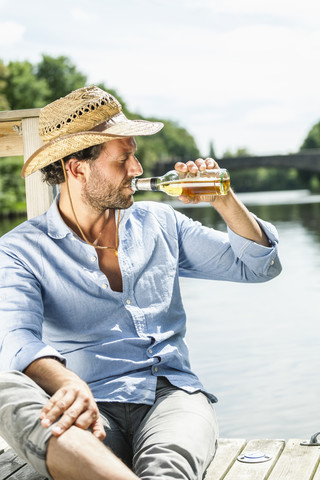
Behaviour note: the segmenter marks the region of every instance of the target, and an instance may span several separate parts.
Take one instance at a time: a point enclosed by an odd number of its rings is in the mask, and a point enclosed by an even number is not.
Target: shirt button
[[[96,259],[96,256],[93,255],[93,257],[92,255],[90,259],[93,263]]]
[[[274,260],[272,260],[270,264],[271,266],[274,265]]]
[[[157,374],[158,371],[158,367],[155,367],[154,370]]]
[[[130,299],[127,299],[126,302],[127,305],[130,305],[131,303]]]
[[[152,349],[148,349],[148,353],[151,354],[152,354]]]
[[[107,289],[108,287],[109,286],[105,283],[103,283],[102,286],[103,289]]]

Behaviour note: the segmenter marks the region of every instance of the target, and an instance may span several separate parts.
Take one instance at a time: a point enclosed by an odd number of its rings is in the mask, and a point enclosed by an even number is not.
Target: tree
[[[40,81],[45,81],[48,86],[48,90],[45,99],[45,103],[49,103],[57,99],[66,95],[72,91],[82,87],[86,84],[87,80],[86,76],[77,70],[76,66],[72,63],[70,59],[64,56],[60,56],[56,58],[46,55],[42,55],[42,60],[36,67],[36,78]]]
[[[25,61],[23,62],[10,62],[7,67],[8,72],[5,84],[1,92],[6,98],[9,109],[15,110],[20,109],[36,108],[44,106],[45,100],[49,93],[49,89],[46,80],[42,79],[37,79],[35,75],[34,68],[30,62]]]
[[[214,146],[213,142],[211,141],[209,145],[209,158],[211,158],[215,159],[216,157],[215,153]]]
[[[320,121],[312,127],[300,148],[300,152],[307,149],[320,149]],[[311,172],[307,170],[299,170],[299,177],[301,181],[309,187],[311,191],[319,191],[320,175],[316,173]]]
[[[230,150],[226,150],[223,155],[223,157],[234,157],[251,156],[251,154],[247,148],[245,147],[240,147],[234,152],[233,152]]]
[[[3,94],[6,84],[7,84],[8,70],[4,64],[0,59],[0,110],[5,110],[9,109],[9,104],[6,97],[4,93]]]
[[[143,137],[136,137],[138,148],[137,155],[145,171],[145,175],[152,173],[152,169],[155,164],[161,162],[168,162],[168,158],[173,164],[177,161],[183,161],[194,160],[200,156],[199,150],[193,137],[187,130],[179,126],[176,122],[169,120],[161,120],[153,118],[149,118],[150,121],[161,121],[164,123],[164,127],[160,132],[153,136]]]
[[[320,148],[320,122],[319,122],[312,127],[299,150],[301,150],[319,148]]]
[[[1,159],[0,166],[0,208],[1,216],[7,215],[13,212],[20,213],[26,211],[25,183],[21,180],[20,173],[23,162],[22,157],[8,157],[4,159]]]

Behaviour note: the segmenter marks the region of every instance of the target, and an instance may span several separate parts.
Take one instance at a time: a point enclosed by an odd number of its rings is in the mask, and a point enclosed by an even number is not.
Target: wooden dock
[[[248,442],[242,439],[220,439],[217,453],[208,470],[205,480],[320,480],[320,446],[311,446],[301,445],[302,440],[292,439],[287,442],[283,440],[252,440]],[[22,460],[0,438],[0,480],[46,480],[36,472]],[[259,456],[259,452],[265,455],[265,461],[256,463],[245,463],[246,456],[249,458]]]

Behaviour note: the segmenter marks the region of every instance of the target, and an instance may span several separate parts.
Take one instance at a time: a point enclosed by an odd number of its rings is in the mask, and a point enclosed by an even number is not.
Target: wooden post
[[[40,171],[38,171],[26,178],[26,190],[27,212],[28,218],[32,218],[45,212],[49,207],[53,200],[53,188],[42,182],[42,176]],[[39,118],[37,117],[32,117],[30,118],[22,118],[22,131],[23,137],[24,157],[25,161],[29,158],[31,154],[41,146],[42,142],[38,134]]]

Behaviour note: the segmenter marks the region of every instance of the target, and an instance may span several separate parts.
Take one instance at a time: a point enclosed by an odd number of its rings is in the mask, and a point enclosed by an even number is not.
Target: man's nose
[[[128,172],[129,176],[139,176],[143,173],[143,169],[138,159],[134,156],[131,161],[130,163],[129,170]]]

